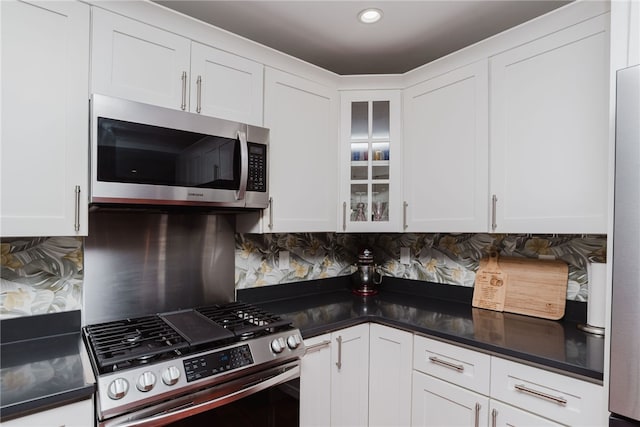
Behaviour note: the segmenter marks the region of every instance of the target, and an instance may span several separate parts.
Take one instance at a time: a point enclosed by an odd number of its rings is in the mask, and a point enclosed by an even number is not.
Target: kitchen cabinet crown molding
[[[379,90],[399,90],[404,89],[404,80],[403,75],[397,74],[399,75],[350,75],[340,76],[337,89],[340,91]]]

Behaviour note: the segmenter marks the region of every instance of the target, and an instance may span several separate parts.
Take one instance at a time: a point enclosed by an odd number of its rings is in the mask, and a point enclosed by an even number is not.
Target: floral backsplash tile
[[[368,234],[301,233],[297,234],[236,234],[235,278],[237,289],[349,275],[361,249],[367,247],[373,251],[375,261],[388,276],[470,287],[474,286],[475,276],[479,261],[495,248],[501,256],[537,258],[541,255],[552,256],[567,262],[569,269],[567,300],[586,301],[588,293],[587,265],[591,262],[605,262],[607,240],[605,235],[543,235],[463,234]],[[288,251],[290,255],[290,269],[279,269],[279,251]],[[401,247],[410,247],[410,263],[406,265],[399,262]]]
[[[78,237],[41,237],[38,238],[1,239],[0,303],[0,319],[21,316],[76,310],[82,308],[83,258],[83,239]]]
[[[300,233],[296,234],[236,234],[235,277],[237,289],[350,275],[360,249],[367,247],[373,251],[376,262],[387,276],[470,287],[474,284],[478,261],[487,255],[491,248],[496,248],[502,256],[521,256],[535,258],[541,255],[552,255],[567,262],[569,266],[569,281],[567,300],[587,301],[588,289],[587,265],[591,261],[604,262],[606,258],[606,235],[558,235],[551,236],[468,234],[370,234]],[[0,304],[0,319],[21,316],[82,309],[83,263],[83,240],[76,237],[41,237],[1,239]],[[288,251],[290,255],[290,269],[279,269],[279,251]],[[400,264],[399,260],[401,247],[410,247],[410,265]]]

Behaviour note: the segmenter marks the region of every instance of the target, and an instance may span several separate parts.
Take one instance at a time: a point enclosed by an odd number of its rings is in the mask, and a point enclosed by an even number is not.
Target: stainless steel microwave
[[[167,205],[240,208],[265,208],[268,204],[268,129],[226,120],[94,94],[91,101],[91,176],[90,203],[95,204],[143,205]]]

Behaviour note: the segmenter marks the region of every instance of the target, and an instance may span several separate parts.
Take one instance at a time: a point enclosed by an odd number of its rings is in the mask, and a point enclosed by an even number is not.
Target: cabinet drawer
[[[491,363],[492,368],[491,397],[567,425],[594,426],[601,425],[606,421],[602,410],[605,406],[603,402],[605,397],[602,386],[518,363],[505,360],[494,356]]]
[[[482,394],[488,395],[490,388],[490,363],[491,357],[488,355],[424,337],[414,336],[414,369],[442,379]]]

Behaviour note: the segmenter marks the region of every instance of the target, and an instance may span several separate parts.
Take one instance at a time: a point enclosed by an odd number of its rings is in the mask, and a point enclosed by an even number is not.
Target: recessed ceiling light
[[[369,8],[361,11],[358,15],[358,19],[363,23],[369,24],[374,23],[378,21],[382,18],[382,11],[378,9],[373,8]]]

